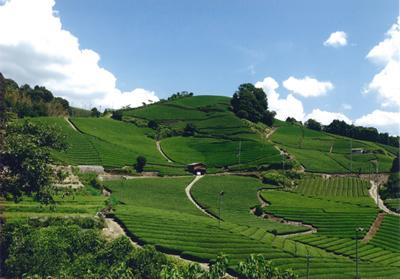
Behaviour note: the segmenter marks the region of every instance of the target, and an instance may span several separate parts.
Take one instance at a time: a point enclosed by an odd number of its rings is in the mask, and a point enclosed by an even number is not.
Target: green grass
[[[284,124],[277,122],[278,128],[272,136],[271,140],[285,149],[291,154],[304,166],[307,171],[329,173],[347,173],[351,172],[358,173],[367,173],[375,169],[374,161],[378,161],[379,169],[380,172],[389,172],[394,157],[390,148],[386,148],[382,145],[365,141],[351,139],[322,132],[312,130],[296,125]],[[350,154],[351,148],[362,148],[368,153],[364,154]]]
[[[124,181],[114,181],[106,182],[107,187],[112,190],[112,195],[122,202],[116,208],[115,215],[139,242],[155,245],[161,251],[178,254],[187,258],[206,262],[214,260],[219,253],[224,252],[231,260],[231,267],[235,268],[236,264],[253,253],[261,253],[275,265],[284,268],[293,268],[304,279],[306,274],[306,260],[304,256],[308,254],[313,256],[310,267],[310,278],[354,278],[354,261],[348,258],[336,255],[319,248],[300,242],[273,236],[263,228],[258,227],[258,221],[253,222],[243,210],[251,204],[258,202],[250,193],[249,189],[256,189],[258,183],[248,178],[231,178],[234,180],[215,180],[206,176],[194,189],[197,199],[199,194],[197,186],[204,198],[208,199],[208,191],[215,192],[214,182],[224,186],[226,192],[223,217],[229,212],[236,212],[232,217],[233,223],[226,219],[218,228],[218,222],[208,217],[195,208],[186,198],[184,190],[192,177],[172,178],[136,179]],[[382,275],[386,278],[396,278],[399,268],[360,261],[360,271],[363,278],[374,278],[378,275]],[[248,225],[238,225],[239,221]],[[230,200],[228,195],[233,196]],[[243,204],[239,203],[243,199]]]
[[[258,179],[249,177],[233,176],[206,176],[194,185],[192,189],[192,193],[196,201],[213,213],[214,215],[218,216],[218,207],[217,198],[220,191],[224,191],[224,195],[222,199],[221,214],[221,218],[231,223],[255,228],[254,234],[259,229],[265,230],[271,232],[275,230],[279,233],[283,233],[307,231],[307,228],[288,225],[257,217],[250,212],[250,209],[260,204],[257,198],[257,190],[262,187],[266,187]]]
[[[55,202],[56,202],[54,206],[40,204],[31,197],[24,196],[21,202],[16,203],[12,201],[5,201],[4,203],[5,209],[4,216],[7,222],[33,217],[60,216],[69,216],[92,217],[105,206],[106,197],[100,195],[99,191],[87,185],[85,188],[66,194],[59,193],[54,196]]]
[[[278,154],[278,151],[269,145],[256,141],[236,141],[212,138],[188,137],[173,137],[162,140],[161,143],[163,150],[172,160],[184,164],[195,162],[204,162],[209,166],[220,167],[238,164],[239,160],[238,155],[240,144],[241,146],[241,163],[246,163],[254,161],[264,157],[271,157]]]
[[[168,128],[182,130],[187,123],[193,123],[196,127],[198,131],[196,137],[174,137],[163,139],[161,142],[164,152],[174,161],[182,164],[192,163],[198,161],[206,163],[209,167],[220,168],[224,166],[232,166],[238,164],[239,160],[237,156],[239,147],[239,142],[242,141],[241,163],[246,164],[246,168],[256,168],[258,165],[257,161],[263,159],[263,164],[270,165],[276,163],[276,156],[280,154],[273,147],[270,143],[264,140],[257,132],[252,130],[245,122],[234,115],[230,110],[229,98],[217,96],[195,96],[164,102],[157,103],[149,106],[124,111],[124,116],[135,117],[150,120],[155,120],[163,126]]]

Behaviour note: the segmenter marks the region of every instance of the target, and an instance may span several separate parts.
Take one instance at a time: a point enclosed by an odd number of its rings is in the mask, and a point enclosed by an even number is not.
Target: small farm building
[[[192,163],[188,165],[187,164],[187,169],[190,173],[191,172],[196,175],[202,175],[206,173],[206,165],[203,163]]]

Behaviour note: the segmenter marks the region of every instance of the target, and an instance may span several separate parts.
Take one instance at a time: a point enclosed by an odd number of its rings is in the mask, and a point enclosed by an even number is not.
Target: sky
[[[250,82],[267,92],[269,108],[276,111],[279,120],[291,116],[302,121],[312,118],[328,125],[335,118],[357,125],[372,126],[394,135],[399,135],[400,115],[400,33],[399,0],[306,0],[300,1],[290,0],[214,0],[194,1],[176,0],[172,1],[156,0],[139,1],[133,0],[0,0],[0,72],[21,84],[44,85],[57,95],[68,99],[72,105],[87,108],[95,106],[103,109],[107,107],[117,108],[128,105],[132,107],[165,98],[178,91],[191,91],[198,95],[232,95],[240,84]]]

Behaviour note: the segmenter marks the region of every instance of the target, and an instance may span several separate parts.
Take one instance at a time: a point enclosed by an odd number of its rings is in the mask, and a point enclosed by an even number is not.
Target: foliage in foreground
[[[134,248],[126,237],[121,237],[111,241],[104,240],[99,233],[99,229],[102,225],[99,220],[91,218],[51,218],[47,219],[33,219],[27,221],[6,224],[1,240],[1,253],[5,268],[2,272],[9,278],[46,278],[50,276],[58,278],[116,278],[169,279],[216,279],[225,278],[229,263],[227,257],[220,255],[207,271],[198,264],[185,264],[156,251],[152,246],[146,246],[142,249]],[[285,279],[298,278],[290,271],[280,271],[272,267],[261,254],[257,256],[253,255],[244,262],[240,263],[239,268],[240,278],[266,278]]]
[[[0,150],[0,196],[12,197],[16,202],[23,194],[34,195],[40,202],[49,203],[52,201],[51,193],[52,183],[52,171],[49,165],[51,162],[50,153],[50,149],[63,150],[66,146],[63,138],[54,128],[41,126],[27,121],[21,123],[12,123],[7,128],[4,143]]]

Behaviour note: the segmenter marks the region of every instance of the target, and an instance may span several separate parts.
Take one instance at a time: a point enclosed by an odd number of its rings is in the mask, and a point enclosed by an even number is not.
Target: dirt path
[[[365,236],[362,241],[364,243],[366,243],[371,240],[378,231],[384,218],[384,216],[388,213],[379,213],[376,218],[374,222],[371,226],[368,232]]]
[[[80,133],[80,131],[78,131],[78,130],[75,126],[70,120],[68,117],[64,117],[65,120],[70,126],[73,130]]]
[[[163,151],[160,144],[160,141],[156,141],[156,143],[157,149],[162,156],[170,163],[174,163],[173,162]]]
[[[196,176],[192,182],[185,188],[185,192],[187,196],[191,203],[195,205],[198,209],[206,215],[214,219],[218,219],[217,218],[209,213],[199,204],[195,201],[191,193],[191,189],[197,181],[199,181],[204,175],[202,176]]]
[[[102,230],[102,235],[111,240],[115,239],[121,236],[126,236],[134,247],[137,248],[141,249],[142,247],[139,243],[134,241],[131,237],[129,237],[121,225],[114,220],[113,218],[105,217],[104,219],[105,223],[105,227]],[[197,262],[186,259],[178,255],[168,254],[164,253],[167,257],[171,258],[186,262],[186,263],[191,264],[196,263],[194,264],[199,264],[201,268],[208,271],[209,269],[209,265],[205,263]],[[112,193],[104,189],[103,192],[104,195],[108,196]]]
[[[291,221],[287,220],[283,218],[275,216],[276,215],[265,213],[264,213],[259,217],[272,220],[281,223],[295,226],[304,227],[308,228],[310,230],[302,232],[290,233],[279,235],[277,236],[282,237],[292,237],[302,235],[312,234],[317,232],[317,229],[311,225],[302,223],[303,222]],[[270,205],[261,195],[261,193],[260,192],[264,189],[261,189],[257,191],[257,197],[260,203],[262,208],[266,207]],[[251,211],[254,213],[254,210]]]
[[[265,138],[268,139],[272,136],[272,135],[277,129],[277,127],[273,127],[269,132],[265,134]]]
[[[400,213],[397,213],[392,211],[385,206],[383,201],[379,196],[379,185],[372,180],[370,182],[372,186],[371,187],[369,190],[369,193],[371,197],[380,209],[385,212],[392,215],[399,216],[400,216]]]

